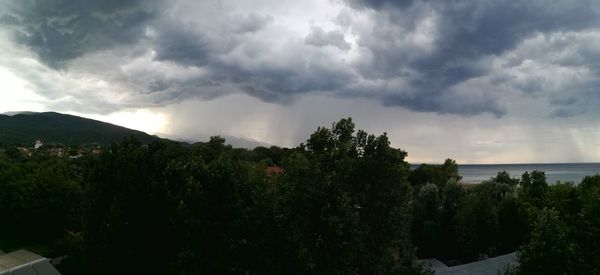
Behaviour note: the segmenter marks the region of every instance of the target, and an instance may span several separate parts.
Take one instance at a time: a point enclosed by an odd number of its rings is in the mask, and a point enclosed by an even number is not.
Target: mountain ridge
[[[0,144],[32,144],[38,139],[47,144],[62,144],[66,145],[81,144],[100,144],[105,145],[122,141],[125,137],[134,136],[143,143],[150,143],[157,140],[169,140],[181,143],[193,144],[205,142],[209,139],[210,135],[205,135],[196,140],[164,134],[151,135],[141,131],[89,118],[55,112],[41,112],[20,111],[16,112],[7,112],[0,114]],[[251,139],[225,135],[219,135],[226,139],[226,143],[238,148],[252,149],[258,147],[270,147],[270,144]]]
[[[125,137],[134,136],[144,143],[149,143],[160,139],[160,137],[150,135],[144,132],[100,121],[77,116],[53,112],[13,112],[6,114],[0,114],[0,142],[11,144],[27,144],[32,143],[39,139],[45,143],[68,144],[108,144],[122,141]]]

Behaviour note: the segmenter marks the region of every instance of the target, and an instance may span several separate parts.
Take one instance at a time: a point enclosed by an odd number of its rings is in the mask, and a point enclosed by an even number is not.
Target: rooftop
[[[19,250],[10,253],[2,254],[0,250],[0,275],[61,275],[50,263],[48,259],[26,250]]]
[[[424,259],[419,261],[428,265],[429,265],[436,275],[465,275],[469,274],[490,275],[494,275],[501,274],[506,267],[518,265],[518,260],[515,252],[479,261],[466,264],[448,267],[437,259]]]

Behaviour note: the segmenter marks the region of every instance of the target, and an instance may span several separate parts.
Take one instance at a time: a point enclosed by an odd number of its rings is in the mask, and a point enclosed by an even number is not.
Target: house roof
[[[500,256],[466,264],[448,267],[436,259],[431,259],[419,260],[429,265],[436,275],[465,275],[469,274],[488,275],[494,275],[501,274],[504,269],[510,266],[517,266],[519,263],[515,252]],[[441,263],[441,266],[437,263]]]
[[[61,275],[50,263],[48,259],[26,250],[20,250],[0,255],[0,275]]]
[[[283,173],[283,169],[281,167],[275,166],[270,166],[266,168],[266,171],[267,175],[279,174]]]
[[[433,258],[428,258],[430,259],[422,259],[418,260],[418,262],[426,265],[433,269],[448,268],[445,264],[437,259]]]

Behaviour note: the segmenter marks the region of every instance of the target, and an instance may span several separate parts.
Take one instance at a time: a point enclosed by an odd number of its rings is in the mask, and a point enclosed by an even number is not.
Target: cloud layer
[[[233,93],[245,93],[268,102],[289,103],[306,94],[317,93],[343,98],[368,98],[380,102],[385,106],[397,106],[416,111],[469,116],[487,113],[500,117],[511,111],[512,101],[521,98],[538,98],[545,102],[548,116],[574,116],[592,109],[583,105],[599,100],[593,90],[597,86],[599,54],[597,48],[583,43],[597,43],[600,7],[593,1],[418,1],[350,0],[344,2],[311,1],[313,6],[324,8],[329,13],[318,17],[305,6],[292,6],[265,0],[246,5],[228,1],[194,1],[180,0],[76,1],[58,0],[50,1],[7,1],[2,20],[3,28],[8,29],[15,45],[25,47],[50,69],[75,74],[99,75],[127,95],[126,105],[158,105],[193,98],[209,99]],[[50,97],[56,88],[39,83],[41,93]],[[104,72],[98,72],[99,59],[108,63]],[[291,9],[290,15],[281,11],[286,8]]]

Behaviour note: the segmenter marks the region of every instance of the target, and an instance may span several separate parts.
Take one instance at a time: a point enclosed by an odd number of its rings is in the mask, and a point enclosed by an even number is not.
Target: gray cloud
[[[54,1],[14,0],[7,3],[1,24],[13,31],[15,42],[36,54],[40,61],[52,68],[65,69],[87,76],[93,75],[117,86],[128,95],[126,104],[155,105],[173,103],[191,98],[210,99],[234,93],[245,93],[267,102],[289,103],[306,94],[319,93],[342,98],[371,99],[389,107],[402,107],[413,111],[472,116],[487,113],[499,118],[512,111],[512,102],[524,98],[543,99],[538,112],[557,117],[573,116],[592,111],[583,101],[567,99],[559,91],[568,89],[574,98],[590,98],[584,102],[596,102],[598,97],[591,91],[600,76],[598,41],[583,34],[597,30],[600,16],[598,6],[594,1],[440,1],[348,0],[330,15],[330,22],[294,21],[304,10],[285,15],[274,2],[265,0],[260,8],[238,8],[239,4],[227,1],[152,0],[104,1]],[[57,98],[61,91],[54,91],[41,81],[37,93]],[[555,34],[571,35],[575,38],[551,38]],[[111,66],[94,66],[106,60]],[[537,35],[549,42],[537,41]],[[581,41],[573,48],[574,40]]]
[[[361,8],[368,8],[381,9],[385,7],[396,7],[405,8],[410,6],[416,1],[412,0],[347,0],[348,3],[354,7]]]
[[[188,26],[174,23],[161,26],[155,38],[152,42],[152,46],[156,53],[156,60],[166,60],[178,63],[187,66],[203,66],[207,64],[212,53],[206,37],[201,33],[196,32]]]
[[[210,60],[219,55],[227,54],[244,43],[245,36],[259,31],[273,21],[273,17],[266,15],[260,15],[253,13],[244,15],[224,15],[218,18],[209,18],[216,21],[200,22],[183,22],[171,17],[161,19],[154,22],[153,31],[156,33],[150,35],[150,47],[156,51],[156,59],[170,61],[187,66],[196,66],[200,67],[209,65]]]
[[[317,91],[324,92],[335,91],[353,82],[355,77],[351,70],[330,64],[326,56],[310,56],[311,52],[298,45],[296,51],[304,51],[299,54],[294,51],[279,58],[283,58],[277,62],[270,62],[262,63],[258,66],[251,64],[247,66],[240,66],[236,63],[224,62],[212,64],[214,78],[226,82],[234,83],[242,90],[251,95],[259,98],[267,102],[275,102],[288,103],[294,96]]]
[[[315,47],[331,46],[335,47],[341,50],[349,50],[351,47],[350,43],[346,42],[344,38],[344,34],[338,30],[329,31],[325,31],[321,28],[312,26],[309,35],[306,36],[305,41],[308,45],[317,46]]]
[[[241,33],[252,33],[260,30],[273,21],[273,17],[266,15],[260,15],[253,13],[251,14],[235,17],[233,21],[233,25],[232,29],[236,32]]]
[[[156,16],[160,11],[161,6],[159,1],[126,0],[92,1],[73,1],[63,0],[43,1],[26,0],[22,1],[13,1],[8,4],[4,22],[16,28],[16,39],[37,54],[41,60],[52,66],[61,66],[65,62],[81,56],[86,53],[109,48],[118,44],[128,44],[137,42],[144,34],[147,22]]]
[[[588,112],[600,103],[600,98],[597,94],[596,88],[594,86],[593,90],[588,87],[578,87],[574,85],[571,87],[572,91],[565,91],[554,96],[549,99],[550,106],[553,107],[550,117],[572,117],[584,114]]]
[[[495,101],[501,97],[492,93],[483,96],[475,108],[445,108],[445,102],[436,103],[440,97],[447,97],[453,87],[463,82],[494,73],[486,59],[503,54],[515,48],[525,39],[537,33],[579,31],[598,27],[599,17],[598,9],[589,1],[577,2],[551,1],[386,1],[349,1],[351,6],[374,9],[375,24],[372,29],[359,31],[359,45],[372,53],[371,61],[360,64],[362,75],[375,79],[393,79],[401,75],[410,83],[409,87],[419,91],[418,101],[406,96],[406,91],[400,91],[385,101],[391,105],[398,105],[420,111],[434,111],[470,115],[486,111],[501,116],[504,112]],[[514,84],[527,93],[543,92],[541,83],[534,79],[528,79],[524,82]],[[410,40],[405,37],[418,37],[424,34],[430,37],[429,41]]]

